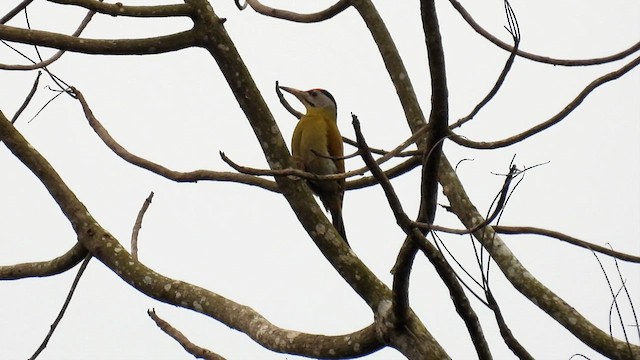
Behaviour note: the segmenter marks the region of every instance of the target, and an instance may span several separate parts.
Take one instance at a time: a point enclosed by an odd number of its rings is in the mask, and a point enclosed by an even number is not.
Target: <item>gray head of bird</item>
[[[337,113],[337,105],[334,98],[327,90],[321,89],[313,89],[306,91],[296,89],[288,87],[280,86],[279,88],[294,95],[305,106],[307,113],[318,111],[328,111],[335,116]]]

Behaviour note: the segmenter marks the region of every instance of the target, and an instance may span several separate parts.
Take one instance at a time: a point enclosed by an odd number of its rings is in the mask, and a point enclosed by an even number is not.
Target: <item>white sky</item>
[[[62,95],[32,121],[27,123],[53,94],[43,87],[51,82],[44,76],[38,94],[16,126],[48,160],[99,222],[127,246],[135,216],[150,191],[156,192],[140,233],[140,259],[161,274],[199,285],[259,311],[277,326],[311,333],[340,334],[358,330],[373,321],[370,310],[331,268],[308,237],[281,196],[239,184],[219,183],[177,184],[127,164],[108,150],[87,125],[78,102]],[[570,117],[541,135],[499,151],[477,151],[446,143],[445,152],[452,163],[464,158],[476,159],[461,165],[458,172],[476,206],[485,213],[504,179],[491,173],[504,173],[514,153],[518,167],[551,161],[529,172],[510,201],[500,224],[545,227],[632,254],[640,254],[640,108],[638,96],[640,73],[637,68],[623,78],[600,87]],[[232,171],[219,159],[219,150],[246,166],[267,167],[250,128],[210,55],[199,48],[170,54],[140,57],[107,57],[67,54],[49,69],[84,93],[96,116],[117,140],[131,152],[176,170],[206,169]],[[231,0],[211,2],[230,34],[288,140],[296,122],[278,103],[273,82],[304,89],[323,86],[336,97],[342,134],[353,139],[349,113],[358,114],[370,146],[390,149],[410,135],[398,99],[367,29],[353,8],[322,24],[296,24],[260,16],[251,10],[237,11]],[[145,311],[151,307],[195,342],[231,359],[296,359],[264,350],[244,335],[201,315],[158,302],[138,293],[94,258],[81,281],[71,306],[40,359],[192,359],[148,318]],[[512,1],[520,24],[523,50],[549,56],[575,59],[604,56],[630,47],[640,35],[640,4],[635,1]],[[518,58],[502,90],[490,105],[458,132],[475,140],[496,140],[524,130],[555,115],[592,80],[627,63],[632,57],[616,63],[586,68],[553,67]],[[75,243],[75,234],[41,183],[4,148],[0,145],[0,265],[47,260],[65,253]],[[598,263],[590,252],[538,236],[502,237],[531,273],[606,332],[611,297]],[[28,358],[41,342],[58,311],[76,274],[74,270],[58,276],[0,283],[0,356],[9,359]],[[492,86],[508,56],[471,30],[447,1],[437,2],[447,64],[452,121],[467,114]],[[343,214],[353,251],[387,284],[392,284],[389,272],[403,239],[378,186],[346,193]],[[493,265],[493,290],[513,331],[535,358],[566,359],[578,352],[592,359],[600,358],[513,289]],[[472,344],[433,268],[423,256],[418,256],[412,278],[411,303],[427,327],[454,359],[476,358]],[[426,115],[430,97],[426,54],[417,1],[379,1],[375,2],[397,44]],[[83,36],[95,38],[146,37],[188,28],[190,22],[116,18],[97,15]],[[71,33],[85,13],[37,0],[29,11],[32,27]],[[0,109],[10,118],[20,105],[36,73],[0,72]],[[502,0],[489,2],[463,1],[469,12],[486,28],[508,42]],[[418,171],[393,182],[407,212],[414,216],[419,203]],[[500,338],[491,314],[473,299],[495,358],[513,357]],[[444,235],[444,242],[476,275],[469,238]],[[637,266],[619,263],[631,295],[640,300],[640,272]],[[300,1],[274,1],[270,4],[301,12],[317,10],[332,3],[326,0],[305,8]],[[623,315],[631,341],[639,343],[627,301],[623,299]],[[0,44],[0,63],[19,63],[21,58]],[[600,255],[616,290],[620,284],[613,261]],[[375,359],[402,359],[395,350],[387,349],[369,357]],[[461,227],[452,216],[440,210],[438,224]],[[362,166],[359,158],[347,161],[348,170]],[[1,2],[1,15],[19,1]],[[7,25],[23,25],[24,17],[19,15]],[[621,338],[620,324],[614,320],[614,336]],[[159,3],[133,0],[126,5]]]

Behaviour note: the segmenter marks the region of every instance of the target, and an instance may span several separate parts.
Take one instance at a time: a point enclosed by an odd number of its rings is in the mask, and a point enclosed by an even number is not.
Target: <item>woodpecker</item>
[[[294,95],[306,107],[306,113],[299,120],[294,130],[291,144],[294,163],[301,170],[319,175],[341,174],[345,172],[343,143],[341,135],[337,126],[337,107],[334,97],[327,91],[323,89],[315,89],[304,91],[286,87],[279,88]],[[342,215],[342,207],[345,188],[345,179],[331,181],[307,181],[311,189],[319,198],[332,217],[332,223],[343,239],[347,241]]]

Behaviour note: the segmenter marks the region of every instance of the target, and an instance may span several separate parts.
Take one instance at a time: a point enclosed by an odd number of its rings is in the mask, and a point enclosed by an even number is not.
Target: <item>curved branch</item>
[[[591,92],[603,84],[621,77],[640,64],[640,56],[631,61],[631,62],[619,69],[594,80],[581,91],[574,100],[568,104],[558,113],[550,119],[531,128],[521,133],[502,140],[487,142],[481,142],[469,140],[452,132],[451,140],[460,145],[471,148],[480,149],[493,149],[510,146],[543,131],[560,122],[565,118],[582,103]]]
[[[246,3],[256,12],[266,16],[302,23],[311,23],[324,21],[337,15],[347,9],[350,5],[348,0],[340,0],[335,4],[324,10],[315,13],[303,14],[293,12],[274,8],[264,5],[257,0],[246,0]]]
[[[274,192],[279,192],[275,182],[252,176],[227,172],[221,172],[205,170],[198,170],[187,172],[183,172],[175,171],[131,153],[122,146],[111,136],[94,115],[86,100],[81,92],[75,88],[72,88],[72,92],[80,102],[87,120],[100,139],[118,156],[129,163],[147,170],[174,181],[178,182],[221,181],[236,182],[259,187]]]
[[[10,65],[0,64],[0,70],[32,70],[46,67],[59,59],[65,52],[64,50],[57,51],[57,52],[47,60],[36,63],[35,62],[31,65]],[[95,14],[95,11],[89,11],[76,30],[71,36],[78,37],[87,26]]]
[[[48,261],[26,263],[4,266],[0,266],[0,280],[14,280],[33,277],[43,277],[55,275],[65,272],[75,266],[82,261],[88,252],[81,243],[77,242],[71,249],[64,254],[58,257]]]
[[[159,17],[182,17],[191,16],[193,10],[187,1],[185,4],[175,4],[151,6],[130,6],[124,5],[120,2],[112,4],[101,1],[91,0],[46,0],[50,2],[65,5],[73,5],[81,7],[100,13],[113,16],[142,17],[148,18]]]
[[[604,64],[622,59],[640,50],[640,41],[627,49],[615,54],[605,57],[589,59],[559,59],[538,55],[520,50],[517,50],[517,55],[530,60],[553,65],[568,66],[584,66]],[[514,47],[502,41],[480,26],[457,0],[450,0],[450,2],[468,24],[478,33],[486,39],[501,48],[512,53]]]
[[[195,46],[196,42],[192,30],[185,31],[173,34],[150,38],[132,39],[87,39],[39,30],[30,30],[14,27],[4,25],[0,25],[0,39],[8,41],[41,46],[67,51],[89,54],[114,55],[143,55],[164,53],[183,49]]]
[[[610,256],[623,261],[636,263],[640,263],[640,256],[633,255],[616,251],[604,246],[601,246],[578,239],[562,233],[555,231],[541,228],[524,226],[500,226],[492,226],[492,227],[496,233],[505,234],[518,235],[531,234],[540,235],[557,239],[571,244]]]
[[[573,334],[585,344],[593,349],[610,358],[640,358],[640,346],[631,345],[632,353],[628,353],[628,344],[612,337],[594,325],[574,308],[540,282],[524,267],[492,228],[488,226],[474,232],[474,237],[478,240],[491,256],[506,278],[516,289],[533,303]],[[440,160],[439,176],[444,192],[449,200],[452,210],[467,228],[471,228],[484,221],[483,217],[473,205],[447,159],[444,155]]]
[[[258,343],[273,351],[317,357],[348,357],[361,356],[378,349],[383,345],[377,338],[375,324],[351,334],[337,336],[328,336],[308,334],[282,329],[272,324],[260,314],[251,308],[232,301],[208,290],[188,283],[166,277],[154,271],[132,257],[117,239],[108,232],[97,222],[42,155],[30,145],[0,112],[0,138],[14,155],[29,168],[44,185],[74,228],[79,240],[93,255],[127,283],[146,295],[162,302],[189,309],[202,313],[246,334]],[[354,341],[358,343],[359,347],[353,347]]]
[[[475,117],[480,110],[496,95],[504,82],[515,60],[521,39],[520,32],[516,17],[509,3],[505,1],[505,9],[508,21],[508,30],[512,37],[514,42],[513,49],[492,89],[489,92],[474,108],[469,114],[450,125],[450,129],[454,129],[461,126]]]

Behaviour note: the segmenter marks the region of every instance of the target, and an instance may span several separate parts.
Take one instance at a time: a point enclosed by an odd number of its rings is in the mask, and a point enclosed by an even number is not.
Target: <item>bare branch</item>
[[[370,0],[351,0],[351,3],[356,9],[366,24],[378,48],[387,70],[393,83],[404,111],[405,117],[412,132],[415,132],[426,124],[425,117],[420,107],[412,84],[407,71],[397,49],[385,24],[377,10]]]
[[[12,118],[10,122],[14,125],[20,115],[26,108],[34,96],[38,86],[40,77],[42,73],[38,71],[38,73],[30,91],[25,99],[21,105]]]
[[[0,69],[5,70],[32,70],[46,67],[59,59],[66,51],[60,50],[47,60],[36,63],[34,61],[32,65],[10,65],[0,64]],[[71,36],[78,37],[90,22],[95,13],[94,11],[89,11],[76,30]]]
[[[69,292],[63,305],[58,315],[52,324],[51,323],[50,329],[45,338],[41,344],[29,360],[35,360],[39,355],[46,347],[55,330],[62,319],[64,315],[74,293],[80,279],[83,273],[92,257],[91,253],[87,253],[81,266],[73,282]]]
[[[138,55],[157,54],[175,51],[195,46],[196,42],[193,30],[184,31],[178,33],[150,38],[136,39],[86,39],[44,31],[36,30],[28,30],[4,25],[0,25],[0,39],[8,41],[41,46],[62,50],[90,54],[115,55]]]
[[[175,340],[190,354],[199,359],[212,360],[224,360],[225,358],[207,349],[201,347],[193,343],[181,332],[175,328],[156,314],[155,309],[147,310],[147,313],[160,329]]]
[[[617,339],[613,339],[606,333],[596,327],[586,318],[540,282],[523,266],[491,227],[484,227],[473,234],[489,253],[507,279],[517,290],[588,346],[610,358],[621,358],[630,357],[625,353],[627,344]],[[483,222],[483,217],[472,204],[448,160],[443,156],[440,163],[439,176],[445,194],[449,200],[452,210],[467,228],[471,228],[478,224]],[[631,357],[640,357],[640,347],[633,345]]]
[[[133,259],[119,241],[103,228],[99,224],[46,160],[24,138],[0,111],[0,139],[19,160],[25,164],[44,185],[74,228],[80,242],[99,260],[125,281],[145,295],[163,302],[200,312],[246,334],[259,344],[274,351],[317,357],[348,357],[361,356],[380,349],[383,345],[377,337],[375,324],[355,333],[339,336],[328,336],[305,334],[276,327],[261,315],[249,307],[234,302],[208,290],[185,282],[165,277]],[[357,275],[370,277],[363,266]],[[384,291],[384,285],[380,283],[378,287],[369,290],[373,291]],[[357,257],[349,260],[351,265],[357,262]],[[414,319],[413,331],[419,330]],[[353,347],[354,341],[360,347]],[[432,349],[435,343],[429,343]]]
[[[251,176],[226,172],[220,172],[205,170],[197,170],[189,172],[181,172],[175,171],[135,155],[129,152],[112,138],[108,132],[93,114],[93,113],[82,93],[77,88],[72,88],[73,93],[81,104],[85,115],[90,125],[102,141],[117,155],[124,160],[132,164],[150,171],[164,177],[177,182],[218,181],[223,181],[236,182],[259,187],[274,192],[279,192],[275,182]]]
[[[33,0],[23,0],[23,1],[1,18],[0,19],[0,24],[4,24],[10,20],[21,11],[25,9],[27,6],[33,2]]]
[[[88,254],[86,249],[81,243],[76,242],[72,248],[64,254],[58,257],[48,261],[26,263],[4,266],[0,266],[0,280],[14,280],[32,277],[43,277],[55,275],[65,272],[79,263]]]
[[[302,23],[311,23],[324,21],[337,15],[349,7],[350,5],[348,0],[340,0],[335,4],[324,10],[315,13],[307,14],[302,14],[274,8],[264,5],[257,0],[246,0],[246,3],[255,11],[266,16]],[[236,0],[236,5],[240,8],[238,0]]]
[[[488,288],[485,293],[489,307],[493,311],[502,337],[509,348],[520,360],[535,360],[515,337],[505,321],[500,308],[491,291]]]
[[[533,61],[554,65],[567,66],[580,66],[597,65],[620,60],[640,50],[640,41],[629,48],[615,54],[601,58],[587,59],[577,59],[573,60],[567,59],[559,59],[538,55],[520,50],[516,50],[518,55]],[[463,18],[475,31],[488,40],[504,50],[511,52],[514,50],[512,46],[502,41],[490,33],[479,25],[459,2],[455,0],[450,0],[450,2]]]
[[[464,137],[457,134],[451,137],[452,141],[460,145],[471,148],[480,149],[493,149],[510,146],[543,131],[560,122],[581,104],[590,93],[601,85],[613,80],[617,79],[626,74],[640,64],[640,56],[626,65],[619,69],[598,78],[585,87],[577,96],[577,97],[568,104],[558,113],[550,119],[531,128],[521,133],[502,140],[487,142],[480,142],[469,140]]]
[[[471,113],[450,125],[450,129],[454,129],[461,126],[473,118],[498,92],[505,80],[515,60],[520,42],[520,32],[516,17],[508,1],[505,1],[505,8],[509,27],[507,28],[513,39],[514,43],[513,49],[502,71],[493,87],[483,100],[477,104],[471,112]]]
[[[140,17],[160,17],[164,18],[173,17],[182,17],[191,16],[192,10],[188,2],[181,4],[175,4],[151,6],[130,6],[124,5],[120,2],[112,4],[96,0],[47,0],[47,1],[64,5],[73,5],[78,6],[100,13],[115,16]]]
[[[133,228],[131,240],[132,257],[138,262],[138,235],[140,230],[142,226],[142,222],[143,218],[151,203],[155,192],[151,192],[144,202],[138,214]]]
[[[640,263],[640,256],[633,255],[616,251],[609,248],[584,241],[556,231],[536,227],[518,226],[505,226],[501,225],[499,226],[492,226],[495,232],[503,234],[519,235],[528,234],[533,234],[545,236],[553,238],[578,246],[613,257],[620,260],[636,263]]]
[[[485,340],[480,323],[457,279],[456,274],[441,254],[412,223],[404,211],[400,202],[391,184],[382,171],[373,159],[361,130],[359,121],[356,116],[352,115],[354,128],[363,160],[370,168],[372,173],[379,182],[384,191],[397,223],[407,235],[407,240],[405,240],[392,271],[394,277],[393,290],[393,318],[397,326],[403,328],[411,324],[411,314],[408,297],[409,278],[411,270],[411,265],[416,253],[414,248],[420,248],[428,258],[449,290],[456,309],[465,322],[480,356],[484,359],[490,358],[489,348]]]

